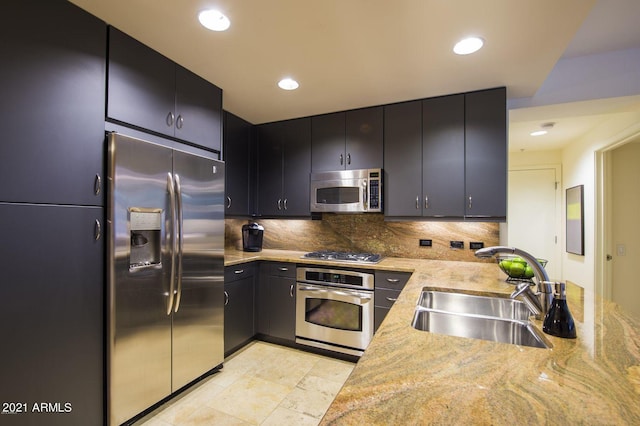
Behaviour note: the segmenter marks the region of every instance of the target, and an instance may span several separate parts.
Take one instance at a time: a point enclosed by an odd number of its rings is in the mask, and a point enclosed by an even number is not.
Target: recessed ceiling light
[[[473,53],[479,50],[483,46],[484,42],[483,38],[477,37],[469,37],[460,41],[454,46],[453,50],[455,54],[461,55],[465,55]]]
[[[228,29],[230,25],[230,21],[225,15],[220,12],[216,10],[206,10],[199,13],[198,18],[201,24],[208,29],[215,31],[224,31]]]
[[[555,122],[548,122],[541,124],[541,130],[531,132],[530,135],[533,136],[539,136],[547,134],[549,130],[553,128],[555,124]]]
[[[291,78],[284,78],[278,82],[278,85],[281,89],[286,90],[294,90],[298,88],[299,87],[299,83],[295,80]]]

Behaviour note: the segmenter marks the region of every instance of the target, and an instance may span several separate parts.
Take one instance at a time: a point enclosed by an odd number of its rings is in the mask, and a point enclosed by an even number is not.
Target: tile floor
[[[137,422],[135,426],[248,425],[317,425],[354,367],[352,363],[260,341],[254,341],[226,359],[222,370],[205,379],[175,398],[161,406]]]

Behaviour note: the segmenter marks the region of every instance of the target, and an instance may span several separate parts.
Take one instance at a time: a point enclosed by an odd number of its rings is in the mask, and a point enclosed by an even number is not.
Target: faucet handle
[[[526,292],[529,288],[530,287],[530,283],[526,282],[522,282],[516,285],[515,290],[511,293],[510,298],[514,299],[519,296]]]

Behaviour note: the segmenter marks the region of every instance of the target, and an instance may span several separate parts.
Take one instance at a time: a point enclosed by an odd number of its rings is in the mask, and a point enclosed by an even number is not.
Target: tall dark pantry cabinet
[[[0,113],[5,120],[0,137],[0,258],[2,306],[0,310],[0,410],[0,425],[101,425],[104,421],[103,236],[103,173],[106,24],[63,0],[21,0],[7,3],[0,14],[0,94]]]

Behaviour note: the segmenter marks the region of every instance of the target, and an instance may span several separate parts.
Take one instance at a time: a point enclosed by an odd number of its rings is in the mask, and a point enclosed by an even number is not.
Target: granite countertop
[[[544,334],[553,349],[543,349],[449,336],[415,330],[411,325],[416,302],[422,288],[456,290],[479,294],[508,295],[514,287],[504,281],[505,276],[494,263],[385,258],[380,263],[366,268],[413,272],[412,277],[376,333],[372,341],[322,420],[322,425],[493,424],[640,424],[640,322],[613,304],[575,286],[570,286],[568,300],[577,328],[578,339],[563,339]],[[264,250],[258,253],[226,252],[225,266],[256,260],[299,262],[304,253],[281,250]]]

